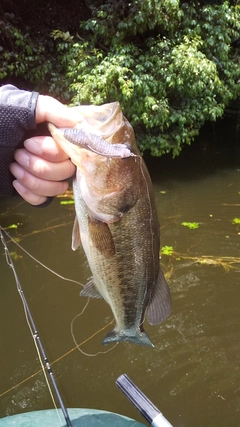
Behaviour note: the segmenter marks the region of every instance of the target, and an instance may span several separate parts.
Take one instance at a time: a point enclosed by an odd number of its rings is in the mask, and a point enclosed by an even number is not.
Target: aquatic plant
[[[173,254],[173,247],[171,246],[164,246],[163,248],[162,246],[161,253],[164,255],[168,255],[168,256]]]
[[[190,229],[195,229],[199,228],[199,223],[195,222],[182,222],[181,225],[189,228]]]
[[[234,224],[239,225],[240,223],[240,218],[235,218],[232,220],[232,224]]]
[[[60,203],[62,205],[70,205],[74,204],[74,200],[61,200]]]

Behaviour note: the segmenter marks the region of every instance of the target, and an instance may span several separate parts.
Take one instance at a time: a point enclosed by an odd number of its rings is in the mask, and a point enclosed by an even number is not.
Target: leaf
[[[59,204],[64,205],[70,205],[74,204],[74,200],[63,200],[59,202],[61,203]]]
[[[232,220],[232,224],[234,224],[239,225],[240,223],[240,218],[235,218]]]
[[[181,225],[189,228],[190,229],[195,229],[199,228],[199,223],[195,222],[182,222]]]
[[[162,246],[161,253],[164,255],[172,255],[173,253],[173,247],[171,246],[164,246],[163,248]]]
[[[22,259],[22,256],[20,255],[15,251],[11,251],[10,254],[11,258],[15,261],[20,260],[18,259]]]

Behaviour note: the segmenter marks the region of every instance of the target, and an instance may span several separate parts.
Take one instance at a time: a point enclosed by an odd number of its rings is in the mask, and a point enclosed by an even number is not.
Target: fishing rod
[[[67,427],[72,427],[72,425],[68,413],[67,409],[64,404],[59,390],[50,364],[48,360],[37,330],[29,307],[22,288],[15,269],[12,258],[9,251],[5,240],[3,234],[3,230],[7,236],[11,238],[11,237],[0,225],[0,237],[4,248],[6,260],[8,265],[9,265],[13,272],[15,279],[18,291],[22,300],[23,304],[29,323],[32,337],[36,344],[39,350],[52,383],[55,392],[63,414],[66,422]]]

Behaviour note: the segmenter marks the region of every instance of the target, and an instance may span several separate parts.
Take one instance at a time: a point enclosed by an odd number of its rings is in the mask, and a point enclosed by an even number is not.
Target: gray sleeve
[[[0,195],[10,196],[14,194],[14,189],[12,185],[12,176],[9,171],[9,165],[13,160],[13,156],[15,149],[19,147],[23,141],[27,131],[36,128],[35,116],[35,112],[38,96],[38,92],[30,92],[18,89],[11,85],[7,85],[0,87]]]

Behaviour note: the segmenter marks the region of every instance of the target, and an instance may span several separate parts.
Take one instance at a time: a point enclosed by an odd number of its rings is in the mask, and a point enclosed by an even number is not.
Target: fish
[[[57,128],[49,123],[49,129],[55,141],[61,145],[76,166],[76,176],[73,181],[73,187],[76,216],[74,223],[72,237],[72,250],[82,246],[86,255],[92,276],[81,292],[81,297],[102,298],[110,305],[115,321],[115,327],[103,338],[102,345],[118,342],[127,342],[155,347],[143,327],[145,317],[150,325],[156,325],[164,322],[171,312],[171,297],[169,288],[160,265],[159,255],[160,249],[160,230],[153,188],[150,176],[137,144],[132,126],[124,116],[119,101],[98,106],[90,105],[75,107],[83,116],[83,120],[74,128]]]

